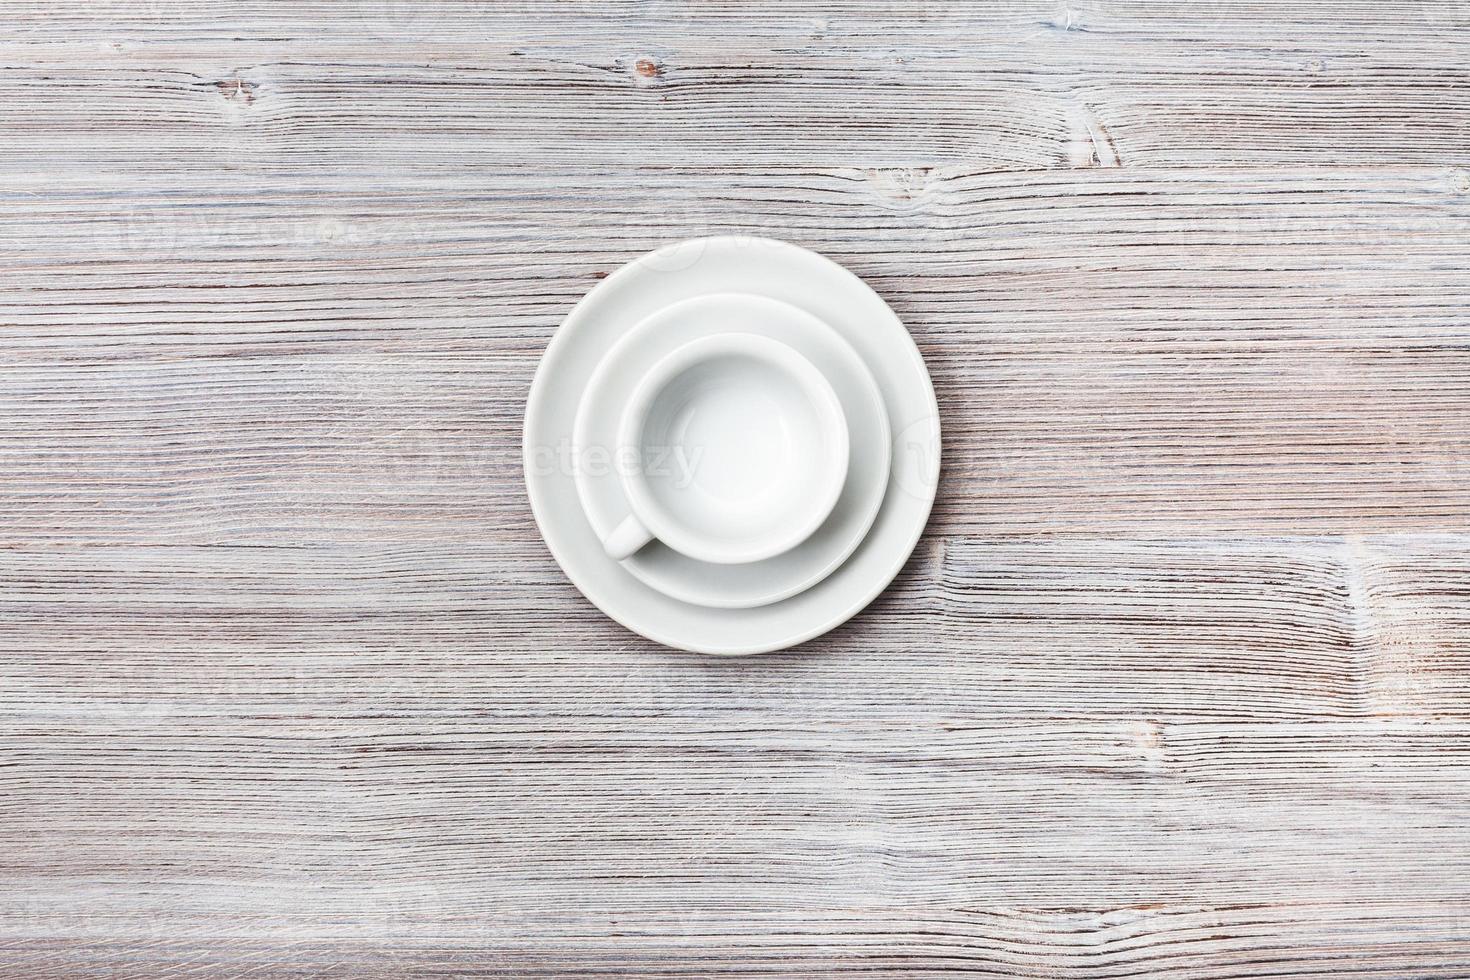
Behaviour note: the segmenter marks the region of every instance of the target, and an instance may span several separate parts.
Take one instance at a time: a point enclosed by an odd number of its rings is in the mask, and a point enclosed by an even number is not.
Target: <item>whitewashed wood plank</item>
[[[1173,5],[1097,3],[745,5],[696,12],[672,5],[422,5],[392,0],[348,4],[161,3],[68,5],[17,3],[8,66],[0,75],[0,120],[11,132],[0,172],[54,161],[59,145],[93,165],[147,170],[162,156],[174,167],[215,172],[290,162],[370,170],[580,163],[596,153],[655,166],[831,165],[1035,167],[1244,163],[1470,163],[1463,12],[1458,4],[1329,3],[1302,10],[1264,3]]]
[[[145,926],[142,941],[124,925],[106,920],[78,923],[69,940],[12,929],[8,953],[15,968],[35,977],[99,974],[172,976],[186,973],[274,977],[531,976],[625,976],[632,972],[672,977],[857,975],[885,977],[960,974],[977,977],[1045,976],[1069,980],[1120,977],[1215,979],[1235,977],[1321,975],[1455,980],[1466,971],[1464,908],[1451,904],[1363,902],[1349,905],[1162,907],[1155,904],[1111,909],[999,908],[927,911],[870,909],[742,910],[738,918],[687,910],[656,915],[609,908],[593,915],[548,911],[529,918],[495,914],[460,922],[454,929],[409,921],[330,924],[335,936],[321,937],[296,925],[288,943],[261,938],[284,925],[277,920],[176,919],[167,932]]]
[[[1422,940],[1417,966],[1451,968],[1465,952],[1467,735],[1463,722],[1368,721],[1283,724],[1039,722],[969,726],[788,726],[768,716],[736,724],[669,718],[639,727],[602,721],[566,726],[465,721],[343,722],[321,717],[198,724],[183,742],[171,728],[103,719],[36,728],[6,724],[7,903],[0,938],[21,948],[129,944],[142,959],[182,947],[203,958],[259,942],[256,953],[404,935],[408,948],[432,938],[461,951],[488,947],[526,967],[552,971],[566,955],[672,959],[697,936],[724,933],[731,946],[682,951],[739,968],[741,948],[812,944],[813,965],[839,966],[867,951],[857,933],[886,938],[893,967],[1021,953],[1013,967],[1074,967],[1084,975],[1170,970],[1178,954],[1201,975],[1233,975],[1255,957],[1305,963],[1362,950],[1402,967]],[[1035,919],[1005,924],[985,922],[998,909],[1035,909]]]
[[[1322,717],[1463,716],[1470,701],[1470,543],[1463,535],[1342,539],[1069,540],[947,539],[926,545],[894,587],[853,623],[795,652],[733,664],[669,651],[633,636],[592,609],[562,577],[529,527],[502,533],[509,543],[372,547],[141,547],[14,549],[0,553],[0,633],[7,683],[2,710],[47,719],[260,715],[549,718],[708,716],[796,717],[830,722],[1060,717],[1281,719]]]
[[[872,282],[911,328],[932,370],[945,423],[947,464],[934,527],[939,534],[1437,531],[1470,515],[1470,321],[1460,294],[1470,287],[1470,184],[1450,169],[1101,171],[1017,174],[841,170],[681,174],[665,183],[631,182],[614,170],[499,174],[493,187],[446,175],[345,189],[337,176],[284,174],[232,187],[205,178],[30,180],[5,198],[3,243],[16,257],[0,301],[2,483],[11,497],[0,531],[5,541],[230,542],[495,539],[503,526],[527,524],[519,477],[519,419],[537,356],[561,316],[601,276],[645,249],[689,234],[752,233],[789,238],[829,253]]]

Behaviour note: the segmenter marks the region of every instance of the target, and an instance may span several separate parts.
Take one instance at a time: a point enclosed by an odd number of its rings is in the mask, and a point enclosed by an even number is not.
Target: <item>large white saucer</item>
[[[595,533],[604,541],[630,511],[613,459],[619,415],[645,371],[665,354],[692,340],[734,330],[779,339],[807,358],[833,386],[843,407],[850,434],[850,466],[839,500],[819,529],[795,548],[767,560],[741,564],[714,565],[687,557],[656,541],[622,562],[628,572],[656,590],[682,601],[714,608],[749,608],[781,601],[814,585],[842,564],[865,538],[885,496],[891,465],[892,441],[887,412],[874,378],[857,353],[834,329],[805,311],[778,300],[747,293],[719,293],[672,304],[636,325],[612,347],[584,389],[574,425],[575,473],[580,500]]]
[[[832,261],[797,246],[766,239],[727,237],[695,240],[664,248],[629,263],[591,290],[566,318],[543,355],[528,399],[523,445],[527,485],[533,513],[553,556],[584,595],[613,619],[650,639],[677,648],[713,654],[749,654],[785,648],[815,637],[846,621],[879,594],[908,559],[924,528],[934,499],[940,456],[939,421],[933,390],[921,356],[898,318],[866,284]],[[749,609],[714,609],[682,603],[643,584],[607,555],[582,510],[575,483],[572,433],[580,394],[603,357],[630,327],[674,302],[718,292],[751,292],[787,302],[825,321],[856,350],[880,386],[894,436],[894,455],[887,494],[869,533],[851,557],[824,580],[785,601]]]

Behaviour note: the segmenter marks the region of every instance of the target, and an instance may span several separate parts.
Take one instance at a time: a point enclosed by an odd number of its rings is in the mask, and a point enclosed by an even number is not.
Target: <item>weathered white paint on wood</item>
[[[0,854],[0,976],[950,975],[1059,977],[1470,976],[1470,18],[1463,4],[803,3],[68,3],[10,0],[0,39]],[[899,312],[929,360],[945,421],[946,469],[930,533],[894,587],[858,619],[802,650],[732,664],[668,651],[631,636],[587,606],[544,553],[519,481],[519,419],[539,351],[578,295],[628,258],[668,240],[713,233],[766,234],[820,249],[866,277]]]

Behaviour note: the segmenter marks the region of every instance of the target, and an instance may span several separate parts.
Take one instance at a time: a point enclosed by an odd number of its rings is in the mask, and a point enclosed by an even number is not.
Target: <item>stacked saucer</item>
[[[553,554],[576,586],[603,611],[635,632],[674,647],[718,655],[782,649],[823,633],[854,615],[885,587],[911,554],[932,506],[939,465],[939,425],[933,391],[922,359],[897,317],[872,290],[837,264],[796,246],[764,239],[710,238],[673,245],[634,261],[598,284],[569,315],[544,354],[528,400],[524,444],[526,477],[534,515]]]

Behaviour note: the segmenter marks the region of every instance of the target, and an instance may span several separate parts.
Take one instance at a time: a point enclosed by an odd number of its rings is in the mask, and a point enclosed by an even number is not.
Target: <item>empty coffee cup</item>
[[[702,338],[677,348],[655,364],[637,386],[620,419],[617,453],[619,473],[631,512],[603,542],[608,555],[621,561],[655,539],[690,557],[712,563],[731,564],[760,561],[793,548],[810,536],[831,513],[846,479],[849,450],[848,428],[839,400],[823,374],[794,349],[770,338],[746,333],[726,333]]]

